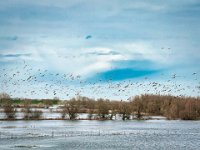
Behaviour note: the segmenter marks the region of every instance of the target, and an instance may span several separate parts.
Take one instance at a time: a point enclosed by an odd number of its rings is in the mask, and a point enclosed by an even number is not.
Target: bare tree
[[[141,97],[137,96],[136,96],[132,102],[133,106],[133,109],[135,113],[135,115],[137,119],[141,119],[142,117],[143,107],[143,103]]]
[[[97,102],[97,109],[99,118],[103,119],[107,119],[109,116],[109,101],[108,100],[98,99]]]
[[[119,114],[122,115],[122,120],[129,120],[131,115],[131,107],[129,102],[125,102],[121,101],[119,104]]]
[[[31,119],[41,119],[42,117],[43,112],[40,110],[32,110],[31,113]]]
[[[23,107],[22,111],[24,114],[24,119],[27,120],[37,119],[41,119],[42,117],[43,112],[40,110],[35,110],[37,109],[33,110],[32,109],[31,104],[31,100],[25,100],[23,101],[24,107],[23,105],[24,109]]]
[[[9,95],[5,93],[1,93],[0,96],[1,107],[3,107],[4,112],[6,116],[6,119],[11,120],[16,118],[16,109],[14,108],[12,100]]]
[[[95,101],[91,100],[90,99],[87,103],[88,113],[88,118],[91,120],[95,112]]]
[[[79,105],[78,101],[74,98],[70,100],[65,102],[63,108],[62,106],[62,110],[61,114],[63,119],[67,116],[65,115],[68,115],[70,120],[75,120],[77,118],[79,109]]]
[[[116,116],[118,112],[118,105],[119,107],[118,103],[120,102],[115,101],[111,102],[110,100],[109,104],[110,114],[110,120],[114,119],[113,118],[114,116],[116,120]]]
[[[31,107],[31,101],[29,100],[24,100],[23,103],[24,106],[22,107],[24,107],[22,111],[23,111],[24,115],[24,119],[28,120],[31,119],[31,112],[32,114]]]

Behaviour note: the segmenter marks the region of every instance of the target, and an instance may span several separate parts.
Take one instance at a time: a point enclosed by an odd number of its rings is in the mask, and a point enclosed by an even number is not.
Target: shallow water
[[[158,120],[136,121],[90,121],[86,120],[78,121],[47,120],[40,121],[0,121],[0,149],[4,150],[9,149],[24,150],[29,149],[52,150],[59,149],[63,150],[68,149],[92,149],[139,149],[143,150],[148,149],[181,149],[190,149],[194,150],[199,149],[200,145],[200,121],[178,121]]]

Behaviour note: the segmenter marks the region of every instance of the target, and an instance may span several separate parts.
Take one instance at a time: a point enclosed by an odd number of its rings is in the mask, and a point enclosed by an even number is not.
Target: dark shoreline
[[[90,121],[118,121],[120,120],[116,120],[112,119],[114,120],[106,119],[89,119],[85,118],[75,119],[71,120],[73,119],[69,119],[55,118],[42,118],[40,119],[28,119],[30,120],[24,119],[0,119],[0,121],[39,121],[50,120],[54,121],[58,120],[69,121],[81,121],[85,120]],[[175,119],[167,119],[161,118],[163,119],[159,118],[150,118],[148,119],[136,119],[122,120],[125,121],[139,121],[154,120],[160,120],[175,121],[175,120],[182,121],[200,121],[200,119],[195,120],[191,120]],[[122,121],[121,119],[120,121]]]
[[[35,121],[39,120],[37,121],[44,120],[60,120],[75,121],[84,120],[99,121],[117,121],[119,120],[111,119],[113,120],[109,119],[94,119],[82,118],[74,119],[70,119],[66,118],[68,119],[58,118],[48,118],[34,119],[25,119],[21,118],[23,119],[0,119],[0,121]],[[126,121],[133,121],[135,120],[139,121],[146,120],[166,120],[168,119],[154,118],[148,118],[146,119],[135,119],[123,120]]]

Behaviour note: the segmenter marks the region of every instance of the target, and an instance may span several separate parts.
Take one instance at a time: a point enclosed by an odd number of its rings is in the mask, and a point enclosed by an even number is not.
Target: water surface
[[[76,149],[80,150],[85,149],[108,149],[112,150],[121,149],[139,149],[143,150],[156,149],[187,149],[195,150],[199,149],[200,145],[200,121],[178,121],[158,120],[136,121],[119,121],[121,120],[113,121],[92,121],[84,120],[74,121],[52,120],[44,120],[40,121],[0,121],[0,149],[14,149],[18,150],[25,149],[52,150],[59,149],[63,150],[68,149]]]

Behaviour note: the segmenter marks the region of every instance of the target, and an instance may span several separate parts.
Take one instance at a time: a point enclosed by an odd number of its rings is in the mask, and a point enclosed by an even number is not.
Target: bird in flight
[[[87,39],[91,39],[93,37],[90,35],[88,35],[84,38]]]

